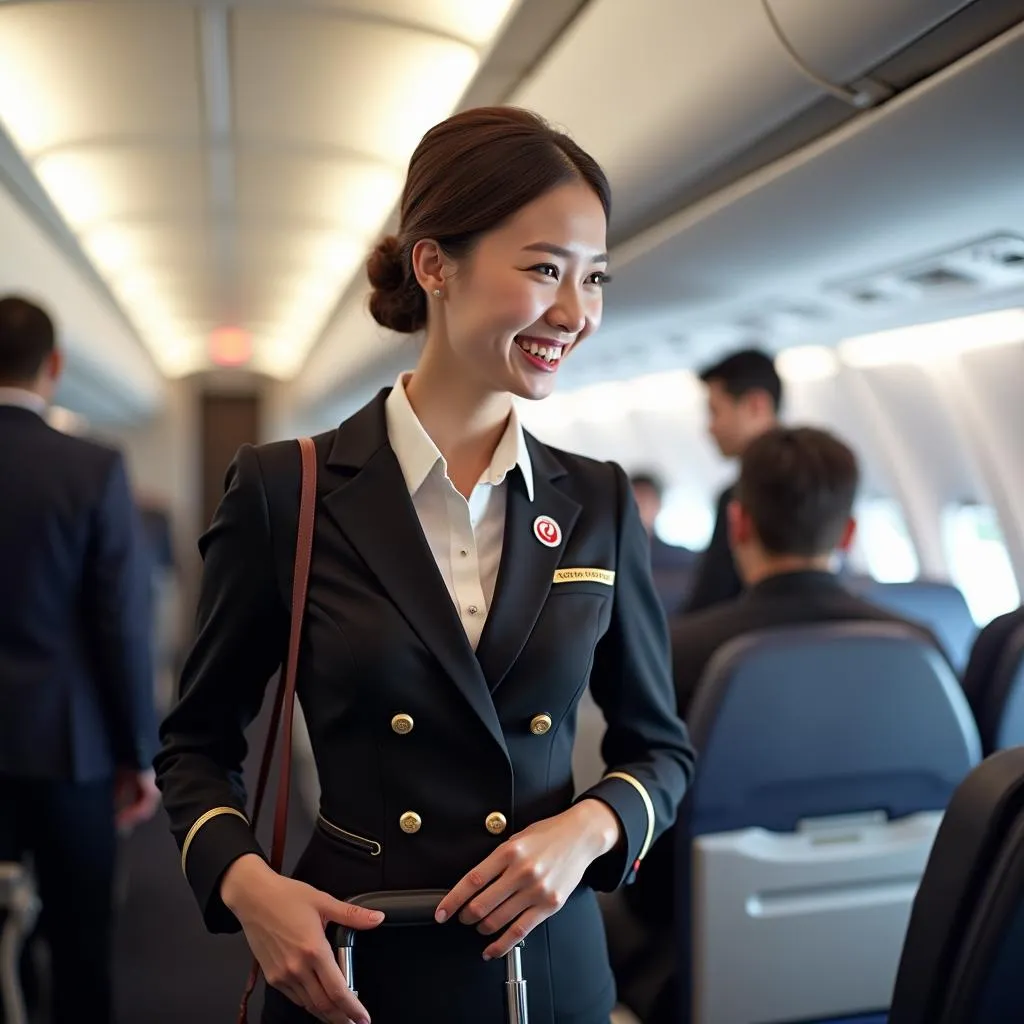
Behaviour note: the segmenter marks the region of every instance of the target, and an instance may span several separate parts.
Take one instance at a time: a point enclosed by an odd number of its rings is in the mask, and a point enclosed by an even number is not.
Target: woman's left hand
[[[456,913],[463,924],[476,925],[480,934],[491,935],[507,930],[483,952],[485,960],[503,956],[546,919],[559,910],[579,884],[586,870],[593,861],[613,848],[619,840],[621,830],[617,816],[605,803],[588,797],[557,816],[536,822],[508,840],[458,882],[438,905],[436,919],[440,924]]]

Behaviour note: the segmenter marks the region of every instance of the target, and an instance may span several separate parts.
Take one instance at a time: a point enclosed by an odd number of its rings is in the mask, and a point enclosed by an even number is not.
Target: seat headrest
[[[859,622],[808,625],[753,633],[730,642],[715,655],[702,678],[687,722],[701,755],[691,803],[691,835],[755,826],[790,832],[801,818],[881,810],[894,818],[921,811],[944,809],[955,788],[980,758],[980,741],[967,702],[946,659],[914,629],[899,623]]]
[[[931,629],[939,639],[959,673],[966,665],[978,628],[962,593],[956,586],[942,581],[922,580],[899,583],[886,583],[870,580],[863,583],[857,588],[862,597],[903,617],[920,623]]]

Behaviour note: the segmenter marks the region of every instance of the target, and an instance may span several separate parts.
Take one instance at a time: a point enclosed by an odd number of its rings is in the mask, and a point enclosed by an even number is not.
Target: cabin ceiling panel
[[[486,45],[500,26],[508,5],[480,0],[443,0],[426,3],[421,0],[288,0],[287,8],[342,15],[385,23],[397,23],[450,36],[480,46]],[[280,0],[219,0],[223,4],[239,9],[255,9],[281,6]],[[552,3],[556,0],[527,0],[528,3]]]
[[[135,138],[198,138],[203,127],[195,14],[188,9],[138,4],[60,2],[49,4],[14,5],[0,12],[0,115],[21,149],[32,158],[53,149]]]
[[[407,28],[374,21],[352,21],[310,12],[247,10],[236,13],[234,39],[234,89],[237,99],[235,128],[241,140],[300,146],[317,145],[360,154],[396,165],[406,160],[425,129],[450,112],[460,92],[477,68],[478,54],[467,45]]]
[[[388,164],[352,157],[270,150],[253,152],[242,150],[236,158],[237,191],[236,209],[242,221],[292,224],[301,229],[307,227],[327,227],[354,234],[364,239],[371,238],[387,215],[402,182],[401,173]]]
[[[40,158],[36,164],[37,174],[52,196],[56,196],[71,227],[87,231],[94,224],[140,220],[176,223],[182,220],[201,221],[206,213],[207,199],[205,158],[199,147],[126,146],[61,148]]]
[[[85,230],[82,235],[83,244],[100,270],[111,280],[128,273],[145,271],[164,273],[176,267],[197,268],[207,275],[215,273],[216,264],[212,237],[209,227],[200,219],[169,224],[144,220],[106,224]]]

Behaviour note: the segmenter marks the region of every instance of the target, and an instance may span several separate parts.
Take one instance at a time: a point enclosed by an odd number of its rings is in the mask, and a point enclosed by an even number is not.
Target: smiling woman
[[[298,446],[290,442],[240,450],[230,471],[227,492],[205,539],[198,641],[185,666],[181,701],[165,721],[157,771],[186,873],[213,931],[242,929],[269,982],[263,1023],[440,1020],[458,1024],[500,1024],[505,974],[498,960],[529,935],[522,957],[532,1024],[607,1024],[615,992],[594,888],[610,891],[632,877],[656,838],[670,825],[693,770],[693,752],[674,708],[665,619],[651,579],[649,543],[622,468],[549,448],[523,431],[512,398],[541,399],[551,392],[560,362],[600,325],[606,271],[607,180],[597,164],[571,140],[525,110],[488,108],[463,112],[428,131],[411,159],[398,234],[382,240],[368,260],[373,315],[385,327],[427,335],[418,365],[341,426],[313,440],[318,496],[297,686],[320,777],[320,821],[290,879],[268,867],[245,814],[245,795],[238,785],[244,731],[289,643],[290,615],[280,596],[290,592],[300,479]],[[386,926],[348,900],[360,893],[395,889],[440,891],[431,935]],[[572,761],[578,704],[587,687],[606,717],[607,775],[579,795],[574,792]],[[358,997],[349,987],[323,932],[328,920],[371,932],[358,942]]]
[[[555,319],[546,325],[513,320],[510,326],[523,328],[524,350],[530,352],[533,345],[549,344],[560,353],[579,334],[597,329],[601,316],[600,287],[608,279],[596,266],[605,264],[604,237],[611,199],[607,179],[597,163],[574,142],[530,112],[514,108],[480,108],[459,114],[430,130],[413,155],[402,199],[400,236],[387,236],[369,257],[368,272],[374,291],[369,302],[372,315],[384,326],[403,333],[419,331],[428,325],[428,296],[446,298],[445,287],[479,246],[482,237],[497,230],[497,237],[485,238],[487,253],[473,262],[484,264],[472,285],[481,302],[500,290],[506,299],[487,319],[498,318],[512,303],[509,277],[529,275],[535,285],[544,277],[549,285],[564,282],[568,270],[586,267],[583,283],[589,290],[576,297],[559,292],[571,305],[554,311]],[[496,262],[503,259],[507,278],[502,282]],[[525,281],[517,291],[529,309]],[[530,256],[549,256],[549,262],[529,262]],[[482,326],[476,321],[466,327],[477,330]],[[545,369],[552,360],[538,360]],[[569,281],[575,291],[582,282]]]

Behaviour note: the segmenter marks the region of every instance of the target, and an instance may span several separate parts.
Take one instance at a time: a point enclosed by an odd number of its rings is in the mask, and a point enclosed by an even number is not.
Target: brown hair
[[[843,530],[851,515],[859,480],[859,471],[856,457],[851,449],[829,432],[813,428],[779,428],[768,431],[749,444],[742,457],[735,498],[749,515],[762,546],[771,554],[815,557],[831,553],[842,538]]]
[[[17,385],[33,381],[41,370],[45,361],[54,350],[56,342],[54,325],[50,317],[42,308],[27,300],[17,296],[0,297],[0,384]]]
[[[516,107],[482,107],[458,113],[429,130],[412,155],[400,204],[401,224],[398,235],[387,236],[375,247],[366,264],[372,291],[369,310],[378,323],[400,333],[413,333],[426,326],[427,299],[412,270],[411,255],[414,244],[425,238],[434,239],[453,260],[467,255],[480,235],[492,229],[527,204],[561,184],[582,180],[595,191],[607,215],[610,211],[610,189],[605,174],[595,160],[565,134],[555,130],[536,114]]]

